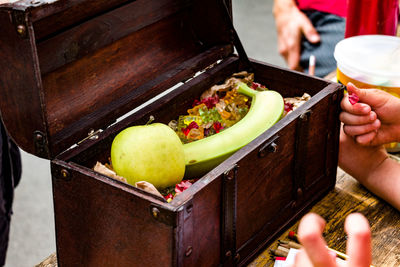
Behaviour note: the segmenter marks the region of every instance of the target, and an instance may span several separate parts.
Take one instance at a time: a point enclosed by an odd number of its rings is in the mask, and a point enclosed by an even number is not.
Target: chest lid
[[[220,0],[138,0],[134,1],[112,0],[20,0],[0,5],[0,23],[2,31],[0,38],[0,88],[1,92],[0,105],[2,119],[10,135],[23,150],[44,158],[52,158],[72,145],[85,138],[90,129],[103,129],[112,123],[119,117],[172,86],[191,77],[197,72],[233,53],[230,13],[230,1]]]

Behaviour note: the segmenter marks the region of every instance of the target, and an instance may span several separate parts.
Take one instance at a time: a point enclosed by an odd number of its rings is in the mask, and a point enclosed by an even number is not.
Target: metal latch
[[[279,135],[277,135],[273,137],[260,148],[258,152],[258,157],[262,158],[266,156],[269,153],[274,153],[278,150],[278,146],[276,143],[276,142],[279,137]]]

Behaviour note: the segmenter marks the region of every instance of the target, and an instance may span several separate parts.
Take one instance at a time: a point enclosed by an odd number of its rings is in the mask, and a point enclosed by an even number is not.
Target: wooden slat
[[[31,8],[31,18],[34,23],[34,27],[36,32],[36,38],[40,40],[60,31],[82,22],[104,12],[120,6],[131,1],[125,0],[100,0],[96,1],[78,0],[59,0],[49,4],[39,5],[33,8],[30,0],[26,0],[27,6]],[[17,4],[21,5],[20,0]]]
[[[187,6],[188,1],[175,1],[171,0],[157,1],[150,5],[147,0],[138,0],[97,17],[80,25],[58,34],[54,37],[38,43],[38,53],[42,75],[52,71],[68,63],[78,59],[130,34],[156,22],[181,10]],[[141,44],[142,40],[135,40]]]

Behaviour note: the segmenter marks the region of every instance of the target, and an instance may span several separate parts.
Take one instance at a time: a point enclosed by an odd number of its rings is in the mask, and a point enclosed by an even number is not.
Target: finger
[[[302,26],[302,31],[305,37],[308,41],[312,43],[316,43],[320,42],[320,37],[317,31],[310,21],[306,16],[304,19],[304,22]]]
[[[281,56],[286,60],[284,61],[287,61],[288,49],[285,41],[284,41],[280,39],[278,41],[278,51]]]
[[[350,82],[346,85],[346,86],[349,93],[355,93],[359,97],[359,101],[367,104],[375,108],[379,107],[383,105],[387,102],[390,97],[390,94],[384,91],[377,89],[360,89]]]
[[[293,266],[292,264],[291,267],[305,267],[309,266],[312,267],[314,266],[307,254],[305,250],[302,247],[297,253],[295,257],[295,261]],[[331,260],[336,261],[337,257],[336,253],[329,251],[329,256],[333,259]]]
[[[371,108],[368,104],[362,103],[357,103],[353,105],[350,102],[348,98],[348,95],[344,96],[341,102],[341,107],[343,110],[344,111],[357,115],[367,115],[370,111],[371,113]]]
[[[300,57],[300,43],[290,43],[289,45],[289,49],[287,58],[288,66],[290,69],[295,70],[299,67]]]
[[[299,226],[299,231],[298,233],[299,239],[305,250],[309,258],[315,267],[333,267],[335,263],[329,253],[326,247],[326,243],[322,237],[322,233],[325,225],[325,221],[318,215],[313,213],[310,213],[305,216],[302,219]]]
[[[362,145],[365,145],[372,144],[372,142],[376,136],[377,134],[377,132],[375,131],[373,131],[362,135],[356,136],[356,142]]]
[[[289,68],[294,70],[298,68],[300,60],[301,44],[301,34],[300,30],[296,31],[295,31],[290,34],[290,38],[286,38],[286,43],[288,52],[287,59],[288,66]]]
[[[377,131],[380,128],[381,124],[380,120],[378,119],[373,122],[368,124],[360,125],[344,125],[343,129],[345,133],[351,136],[356,136],[365,134],[373,131]]]
[[[377,118],[377,116],[375,112],[371,111],[368,115],[356,115],[346,112],[341,112],[339,118],[340,116],[340,121],[347,125],[361,125],[368,124],[374,122]]]
[[[302,248],[297,253],[295,257],[295,261],[293,266],[292,264],[292,267],[313,267],[313,265],[311,261],[307,255],[306,251]]]
[[[350,82],[348,82],[346,86],[346,88],[349,94],[355,94],[360,97],[362,97],[360,96],[365,93],[360,92],[362,91],[352,83]]]
[[[358,213],[354,213],[349,215],[346,219],[345,224],[345,230],[348,235],[347,246],[347,254],[349,257],[348,262],[348,266],[361,267],[370,267],[372,259],[371,254],[371,236],[369,224],[366,218],[362,215]]]

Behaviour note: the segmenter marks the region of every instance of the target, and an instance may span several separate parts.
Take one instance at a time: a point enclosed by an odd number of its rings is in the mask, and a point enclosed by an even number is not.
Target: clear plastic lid
[[[335,46],[334,56],[337,62],[337,66],[342,73],[361,82],[381,86],[400,87],[400,37],[381,35],[363,35],[348,38],[341,41]]]

